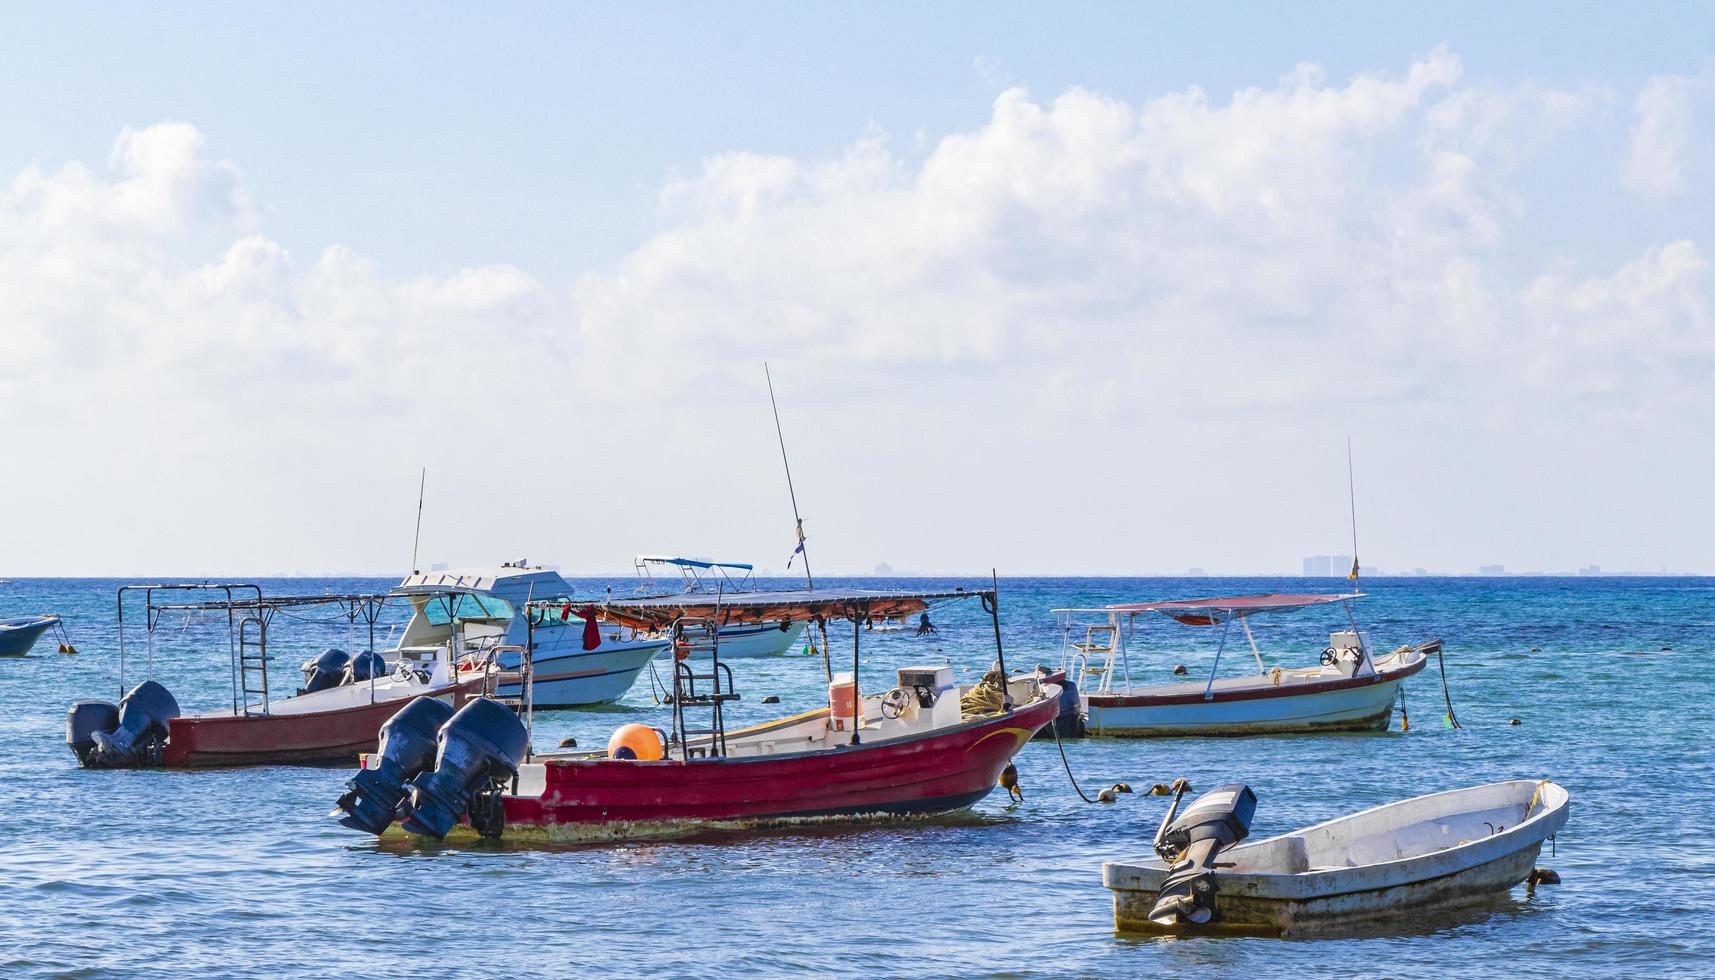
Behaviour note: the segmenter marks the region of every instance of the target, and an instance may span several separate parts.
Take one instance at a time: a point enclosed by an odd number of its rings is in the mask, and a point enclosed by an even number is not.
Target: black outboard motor
[[[88,756],[95,747],[94,734],[98,732],[110,732],[119,725],[119,707],[111,702],[91,700],[75,702],[68,711],[67,726],[67,743],[82,764],[87,765]]]
[[[1212,920],[1216,911],[1214,897],[1217,890],[1214,873],[1216,855],[1246,838],[1258,799],[1246,784],[1227,784],[1201,795],[1177,820],[1173,819],[1185,787],[1183,782],[1157,835],[1154,849],[1172,864],[1149,916],[1151,921],[1167,927],[1183,921],[1201,925]]]
[[[346,669],[351,659],[345,651],[330,648],[303,664],[301,668],[304,678],[304,687],[299,690],[299,695],[313,693],[340,685],[345,676]]]
[[[347,783],[347,792],[338,799],[336,813],[345,812],[339,821],[344,826],[378,835],[382,834],[395,818],[399,804],[405,795],[404,782],[416,776],[434,762],[437,747],[436,733],[455,713],[449,703],[429,697],[418,696],[393,715],[380,729],[378,753],[370,758],[368,765]]]
[[[483,836],[498,837],[504,817],[500,809],[501,786],[515,775],[527,749],[528,735],[523,725],[510,710],[490,698],[476,698],[465,705],[440,730],[435,772],[421,774],[411,782],[410,795],[403,805],[405,831],[442,839],[468,811],[474,825]]]
[[[108,731],[90,730],[85,733],[93,745],[81,757],[86,766],[102,768],[160,764],[162,751],[169,732],[167,721],[180,715],[180,710],[175,698],[158,682],[150,680],[138,685],[124,696],[117,707],[115,726]],[[73,717],[68,717],[68,742],[71,738]],[[100,709],[91,709],[88,716],[91,721]]]
[[[345,668],[343,683],[369,682],[372,678],[377,679],[387,677],[390,668],[382,656],[371,651],[366,650],[351,658]]]

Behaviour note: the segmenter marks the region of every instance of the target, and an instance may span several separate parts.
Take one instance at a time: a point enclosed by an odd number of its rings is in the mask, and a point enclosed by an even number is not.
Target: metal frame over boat
[[[675,569],[679,576],[679,592],[685,594],[736,593],[753,590],[753,565],[745,563],[718,562],[674,556],[639,556],[633,561],[639,576],[639,595],[651,596],[672,594],[672,590],[658,587],[652,569],[659,567]],[[721,629],[722,656],[725,660],[779,655],[795,647],[804,629],[804,624],[781,622],[737,623]]]
[[[85,701],[74,704],[68,714],[68,743],[83,765],[94,768],[168,767],[183,768],[289,764],[330,764],[348,761],[375,747],[379,729],[404,703],[423,695],[456,705],[492,687],[499,674],[490,663],[469,662],[461,671],[452,647],[398,650],[392,665],[373,657],[375,624],[389,597],[382,595],[265,596],[259,586],[247,583],[124,585],[117,594],[120,703]],[[155,635],[169,616],[224,620],[231,676],[231,708],[181,715],[176,699],[153,678]],[[270,692],[269,628],[278,613],[299,617],[315,609],[332,609],[347,623],[349,647],[361,620],[369,641],[360,670],[344,669],[350,658],[338,650],[343,677],[309,681],[317,661],[304,665],[309,689],[283,698]],[[127,689],[127,598],[138,593],[143,599],[146,680]],[[219,600],[185,598],[219,592]]]
[[[1030,674],[1006,681],[994,591],[891,592],[836,588],[816,591],[653,597],[606,603],[603,615],[639,629],[662,629],[673,637],[673,726],[669,733],[642,728],[645,756],[636,756],[626,744],[606,752],[529,754],[486,796],[480,775],[448,779],[441,774],[450,767],[479,772],[453,718],[442,726],[435,772],[419,754],[413,773],[405,752],[388,749],[369,759],[337,810],[346,825],[384,834],[422,832],[417,809],[434,805],[428,787],[450,783],[471,787],[467,823],[440,825],[430,834],[562,842],[671,835],[712,828],[758,828],[809,822],[922,818],[966,809],[992,791],[1017,750],[1057,714],[1059,688]],[[823,660],[830,682],[830,705],[738,731],[725,728],[724,708],[739,697],[731,669],[720,659],[721,628],[736,624],[780,620],[799,623],[845,620],[853,626],[852,674],[834,675],[832,660]],[[857,686],[862,623],[873,617],[911,615],[939,602],[976,598],[995,618],[996,666],[979,685],[960,688],[947,666],[905,667],[888,691],[863,696]],[[490,733],[481,745],[508,741]]]
[[[1362,593],[1336,594],[1274,594],[1117,604],[1091,609],[1054,609],[1062,624],[1062,669],[1078,688],[1089,735],[1144,737],[1194,735],[1241,735],[1350,730],[1386,730],[1402,681],[1425,668],[1427,655],[1441,653],[1440,639],[1375,655],[1366,632],[1358,628],[1351,605]],[[1138,620],[1146,614],[1159,614],[1191,627],[1221,627],[1207,680],[1147,685],[1134,684],[1128,646],[1139,634]],[[1266,667],[1249,622],[1256,615],[1291,612],[1328,604],[1339,604],[1351,629],[1333,632],[1317,666],[1304,668]],[[1222,678],[1218,672],[1233,624],[1240,625],[1257,667],[1257,673]]]
[[[1514,780],[1426,795],[1381,806],[1254,843],[1213,850],[1205,872],[1187,877],[1187,849],[1140,863],[1103,863],[1103,884],[1113,891],[1115,925],[1120,931],[1265,933],[1283,936],[1354,929],[1406,915],[1454,907],[1508,890],[1530,877],[1543,845],[1563,827],[1569,815],[1568,791],[1550,780]],[[1187,814],[1189,824],[1215,825],[1230,808],[1233,786],[1206,795]],[[1173,892],[1173,880],[1207,879],[1196,901],[1162,901]],[[1191,814],[1201,806],[1206,811],[1201,821]]]

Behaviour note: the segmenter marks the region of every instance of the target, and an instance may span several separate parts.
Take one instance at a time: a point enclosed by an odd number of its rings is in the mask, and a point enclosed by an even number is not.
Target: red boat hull
[[[567,840],[653,835],[715,827],[755,827],[824,820],[919,817],[954,812],[969,807],[993,790],[1001,772],[1020,748],[1059,711],[1057,698],[1051,697],[1010,712],[909,739],[822,751],[752,758],[676,761],[563,760],[546,763],[546,788],[542,796],[506,796],[504,837]]]
[[[162,762],[168,768],[196,768],[288,764],[310,765],[347,763],[377,748],[379,729],[411,699],[398,698],[336,710],[298,714],[258,715],[213,715],[180,717],[169,720],[169,735]],[[457,708],[481,689],[480,679],[423,693],[448,700]]]

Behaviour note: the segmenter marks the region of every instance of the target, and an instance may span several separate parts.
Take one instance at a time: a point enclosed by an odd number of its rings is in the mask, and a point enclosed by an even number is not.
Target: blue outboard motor
[[[75,702],[68,711],[67,726],[67,743],[77,757],[80,764],[87,765],[89,755],[95,747],[94,733],[113,731],[119,724],[119,707],[111,702],[91,700]]]
[[[1051,740],[1057,737],[1063,739],[1080,739],[1086,737],[1087,732],[1081,699],[1075,682],[1062,671],[1049,669],[1039,665],[1036,670],[1039,680],[1043,683],[1060,684],[1061,690],[1057,700],[1058,710],[1055,719],[1048,725],[1037,731],[1033,738]]]
[[[339,821],[343,826],[379,835],[392,823],[406,792],[403,784],[434,763],[437,748],[436,733],[455,713],[449,703],[429,697],[418,696],[393,715],[380,730],[378,751],[366,767],[347,783],[347,792],[338,799],[335,812],[345,812]]]
[[[490,698],[478,698],[466,704],[440,729],[435,771],[421,774],[411,781],[409,795],[403,806],[403,827],[408,832],[442,839],[468,811],[473,824],[483,836],[498,837],[504,817],[500,807],[502,785],[514,776],[528,748],[528,735],[522,723],[507,708]]]
[[[1148,918],[1157,925],[1170,926],[1182,921],[1198,924],[1209,923],[1216,913],[1215,895],[1218,890],[1214,871],[1216,855],[1246,838],[1258,801],[1253,791],[1244,784],[1226,784],[1203,794],[1175,821],[1174,817],[1186,786],[1182,780],[1175,783],[1181,787],[1157,834],[1153,847],[1171,866]]]
[[[1053,723],[1056,733],[1062,738],[1080,739],[1086,736],[1086,728],[1081,699],[1075,682],[1069,676],[1058,681],[1062,686],[1058,701],[1059,711]]]
[[[180,710],[175,698],[158,682],[150,680],[138,685],[124,696],[117,707],[115,726],[109,731],[90,730],[86,733],[93,746],[83,755],[84,765],[92,767],[110,768],[131,765],[159,765],[162,749],[169,733],[168,720],[179,716]],[[92,709],[91,718],[100,710]]]
[[[388,665],[382,656],[366,649],[350,659],[345,668],[344,683],[367,682],[373,678],[378,679],[386,677],[390,671]]]
[[[345,651],[330,648],[303,664],[301,668],[304,679],[304,685],[298,693],[307,694],[338,686],[343,681],[347,667],[351,659]]]

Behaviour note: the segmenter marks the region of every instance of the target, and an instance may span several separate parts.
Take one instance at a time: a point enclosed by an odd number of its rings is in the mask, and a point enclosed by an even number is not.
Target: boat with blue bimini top
[[[1057,609],[1063,640],[1061,669],[1078,690],[1087,733],[1093,736],[1241,735],[1387,729],[1402,682],[1425,668],[1428,654],[1441,655],[1441,641],[1436,639],[1378,654],[1371,647],[1368,632],[1358,627],[1352,605],[1362,593],[1335,594],[1268,594],[1115,604],[1093,609]],[[1134,683],[1131,648],[1137,644],[1141,619],[1158,615],[1192,628],[1218,628],[1218,638],[1205,679],[1159,684]],[[1267,667],[1250,623],[1252,618],[1327,606],[1338,605],[1349,628],[1332,631],[1315,667]],[[1223,677],[1219,672],[1236,623],[1248,642],[1257,672]]]
[[[754,591],[752,564],[713,561],[675,556],[637,556],[635,563],[639,579],[639,594],[649,596],[680,594],[740,593]],[[777,656],[795,648],[804,630],[804,623],[764,622],[728,625],[721,630],[722,655],[726,659]],[[677,587],[663,587],[654,574],[658,570],[678,574]]]
[[[51,629],[62,628],[60,616],[49,614],[0,620],[0,657],[22,657],[27,656],[41,635]]]
[[[521,561],[494,566],[420,572],[409,575],[392,592],[409,600],[414,610],[394,653],[447,648],[461,664],[481,663],[491,658],[505,672],[520,672],[524,664],[520,651],[528,645],[532,656],[532,697],[536,708],[566,708],[609,703],[622,698],[653,658],[667,649],[667,638],[620,624],[603,624],[595,604],[572,598],[572,587],[558,572]],[[501,699],[522,700],[522,682],[516,674],[497,691]],[[518,611],[531,603],[539,612],[532,625]]]
[[[1158,857],[1137,863],[1107,862],[1102,869],[1103,884],[1111,890],[1117,931],[1259,934],[1285,937],[1388,928],[1390,923],[1421,923],[1423,914],[1454,908],[1506,892],[1520,883],[1558,883],[1558,874],[1535,866],[1544,842],[1552,842],[1569,817],[1567,789],[1550,780],[1513,780],[1431,794],[1384,805],[1243,846],[1259,799],[1246,784],[1229,784],[1207,791],[1180,815],[1178,805],[1190,786],[1178,779],[1174,798],[1152,843]]]

